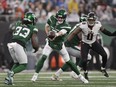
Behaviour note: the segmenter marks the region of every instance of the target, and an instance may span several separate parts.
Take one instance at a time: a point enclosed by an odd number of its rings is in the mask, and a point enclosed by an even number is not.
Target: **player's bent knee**
[[[24,63],[22,64],[19,65],[23,68],[21,69],[26,69],[27,67],[27,63]]]
[[[64,59],[65,62],[67,62],[71,59],[69,58]]]
[[[64,61],[67,62],[71,59],[68,57],[63,57]]]
[[[105,53],[103,53],[102,56],[103,58],[107,58],[107,54]]]

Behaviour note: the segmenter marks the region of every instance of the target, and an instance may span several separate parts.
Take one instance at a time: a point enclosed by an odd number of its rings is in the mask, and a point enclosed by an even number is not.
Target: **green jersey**
[[[33,33],[38,32],[38,29],[34,27],[36,26],[30,25],[26,25],[22,24],[19,20],[19,22],[17,22],[15,26],[15,30],[13,32],[13,36],[12,40],[15,42],[17,42],[21,45],[25,47],[26,43],[31,39]]]
[[[47,24],[49,24],[50,28],[50,30],[54,30],[54,31],[58,32],[63,29],[65,29],[67,32],[65,35],[59,36],[54,39],[56,40],[50,41],[48,38],[49,42],[49,45],[54,49],[58,50],[62,49],[62,45],[65,40],[66,36],[67,36],[71,29],[70,25],[64,21],[62,24],[58,24],[57,20],[55,16],[52,16],[48,19]]]

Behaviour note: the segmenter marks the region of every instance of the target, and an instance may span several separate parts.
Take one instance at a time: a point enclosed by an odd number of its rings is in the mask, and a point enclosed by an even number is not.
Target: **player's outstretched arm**
[[[69,36],[68,36],[67,40],[70,41],[74,36],[82,31],[80,27],[79,27],[74,30],[75,31],[70,32]]]
[[[112,32],[109,31],[102,27],[100,28],[102,29],[100,29],[102,33],[106,34],[104,35],[112,36],[116,36],[116,31],[112,33]]]

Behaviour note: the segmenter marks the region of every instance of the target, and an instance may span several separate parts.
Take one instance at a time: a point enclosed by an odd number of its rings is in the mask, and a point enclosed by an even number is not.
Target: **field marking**
[[[17,74],[26,74],[24,73],[28,74],[32,74],[36,71],[32,70],[25,70],[20,73]],[[42,71],[38,74],[53,74],[58,70],[54,71]],[[103,72],[97,71],[90,71],[87,73],[94,74],[98,74]],[[65,71],[67,72],[63,72],[62,74],[70,74],[71,71]],[[112,73],[114,73],[115,75],[116,71],[109,71],[109,70],[106,72],[114,74]],[[7,72],[5,72],[1,72],[0,74],[3,74]],[[83,71],[79,72],[82,73],[83,73]]]

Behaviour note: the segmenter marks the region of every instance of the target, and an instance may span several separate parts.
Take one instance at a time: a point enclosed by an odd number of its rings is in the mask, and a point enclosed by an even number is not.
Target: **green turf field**
[[[93,71],[89,72],[90,81],[89,82],[91,83],[87,84],[83,84],[81,81],[77,80],[74,80],[74,79],[70,77],[69,72],[66,72],[61,75],[61,79],[62,77],[63,81],[51,81],[50,79],[51,75],[55,72],[41,72],[38,79],[35,83],[31,82],[30,80],[33,74],[33,73],[28,72],[24,73],[26,72],[20,73],[15,75],[14,80],[14,84],[16,84],[12,86],[6,85],[4,83],[4,79],[6,75],[6,73],[0,73],[0,87],[116,87],[116,71],[108,71],[108,72],[110,76],[109,78],[104,77],[101,72],[97,71]]]

